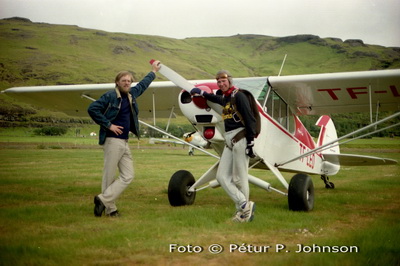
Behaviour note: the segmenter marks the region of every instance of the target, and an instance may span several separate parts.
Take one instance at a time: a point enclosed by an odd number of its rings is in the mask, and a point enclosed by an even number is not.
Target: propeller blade
[[[196,86],[189,82],[183,77],[173,70],[165,65],[160,63],[161,68],[159,69],[159,73],[160,73],[175,84],[176,85],[186,91],[190,93],[190,91]],[[152,59],[149,64],[154,64],[152,63],[156,60]]]

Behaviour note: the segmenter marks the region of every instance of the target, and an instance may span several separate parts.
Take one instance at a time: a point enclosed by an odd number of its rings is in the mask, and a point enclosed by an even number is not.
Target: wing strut
[[[139,123],[140,123],[157,131],[165,135],[183,143],[186,144],[191,147],[201,151],[202,152],[215,158],[219,160],[220,158],[220,157],[209,152],[192,144],[181,139],[168,133],[165,131],[159,128],[146,123],[140,120],[139,119]]]
[[[370,82],[368,89],[369,98],[370,116],[370,123],[374,122],[373,121],[373,117],[372,104],[372,97],[371,88],[371,84]]]
[[[339,145],[343,145],[344,144],[352,141],[358,139],[366,137],[370,135],[375,134],[379,132],[384,131],[397,126],[400,126],[400,122],[395,124],[394,125],[388,126],[384,128],[377,130],[375,130],[372,132],[359,136],[348,140],[340,143],[338,143],[335,145],[330,146],[330,147],[334,147]],[[324,151],[327,147],[323,149]],[[376,128],[376,125],[375,126]]]
[[[281,74],[283,69],[287,56],[287,54],[285,54],[281,67],[278,75],[279,77]]]
[[[82,94],[81,97],[88,99],[94,102],[95,100],[96,102],[96,100],[89,96],[84,94]]]
[[[155,95],[154,90],[152,96],[153,112],[153,123],[155,127],[156,124],[156,116],[155,101]]]
[[[319,151],[319,152],[326,149],[331,145],[342,140],[351,136],[359,133],[386,121],[394,118],[398,116],[400,116],[400,112],[398,112],[385,118],[381,120],[364,127],[355,131],[345,135],[337,139],[327,143],[310,151],[303,154],[285,162],[279,163],[280,164],[275,164],[276,167],[279,167],[289,163],[295,161],[304,157],[306,157]],[[362,136],[358,137],[359,138],[367,136],[390,128],[393,127],[400,125],[400,123],[391,126],[389,126],[380,130],[369,133]],[[354,140],[358,138],[356,138],[355,138],[351,140]],[[338,143],[334,146],[339,145]],[[350,141],[345,141],[347,142],[351,141],[349,140]]]
[[[167,126],[165,131],[169,132],[168,131],[171,119],[174,113],[174,110],[175,106],[172,106],[172,107],[168,121]]]

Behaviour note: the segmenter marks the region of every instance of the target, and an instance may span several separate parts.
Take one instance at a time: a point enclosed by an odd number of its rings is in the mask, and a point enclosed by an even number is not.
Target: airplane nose
[[[197,107],[201,109],[205,109],[209,108],[208,103],[207,105],[207,100],[201,96],[193,96],[192,99],[194,103]]]
[[[192,96],[192,99],[194,103],[197,107],[201,109],[205,109],[210,108],[207,103],[207,101],[204,97],[200,96]],[[212,90],[207,86],[198,86],[198,88],[208,93],[212,93]]]

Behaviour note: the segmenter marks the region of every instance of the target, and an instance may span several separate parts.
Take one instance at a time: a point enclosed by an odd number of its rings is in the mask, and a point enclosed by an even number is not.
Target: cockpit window
[[[260,102],[261,106],[263,102],[264,101],[266,92],[268,88],[267,82],[267,78],[247,78],[245,79],[233,79],[234,82],[233,82],[235,86],[241,89],[247,90],[247,91],[251,92],[255,99],[256,99]]]
[[[266,78],[248,78],[240,79],[234,79],[234,85],[239,88],[250,91],[260,104],[265,112],[267,113],[273,118],[280,124],[290,132],[294,132],[295,127],[293,114],[285,101],[271,88],[269,86]]]
[[[280,124],[290,132],[293,133],[295,129],[294,121],[294,117],[288,105],[275,91],[270,88],[267,94],[267,98],[266,99],[264,107],[263,105],[264,110]]]

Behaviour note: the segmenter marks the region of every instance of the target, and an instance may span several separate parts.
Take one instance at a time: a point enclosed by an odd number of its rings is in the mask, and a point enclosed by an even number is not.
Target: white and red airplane
[[[400,70],[371,71],[285,76],[255,77],[234,79],[235,86],[250,91],[257,100],[261,119],[261,132],[255,140],[255,148],[256,158],[250,160],[250,168],[270,169],[286,190],[278,190],[262,179],[249,175],[249,182],[268,191],[275,191],[288,197],[289,209],[301,211],[313,210],[314,200],[314,185],[309,175],[320,175],[327,188],[334,188],[328,177],[338,173],[341,165],[351,166],[360,165],[397,164],[395,160],[368,156],[341,154],[339,147],[340,141],[389,120],[393,120],[400,115]],[[222,107],[207,101],[203,98],[189,95],[193,86],[214,94],[218,88],[215,80],[206,80],[188,81],[165,65],[161,65],[160,73],[171,81],[153,82],[140,99],[140,117],[157,117],[170,115],[178,104],[181,112],[210,145],[218,155],[200,149],[204,152],[218,159],[224,147],[224,125],[221,117]],[[52,109],[56,109],[75,116],[87,116],[88,100],[96,100],[106,91],[115,88],[113,84],[42,86],[9,88],[4,92],[18,99]],[[188,205],[193,204],[197,191],[209,187],[215,188],[219,186],[215,178],[219,160],[196,181],[192,174],[186,170],[179,170],[170,178],[168,190],[169,203],[173,206]],[[394,114],[338,139],[334,123],[327,114],[350,112],[370,112],[372,117],[372,112],[394,111]],[[322,115],[316,123],[321,129],[316,142],[301,122],[297,115]],[[296,173],[288,183],[280,172],[291,172]],[[141,121],[145,125],[157,130],[161,130]],[[172,138],[177,138],[167,133],[162,132]],[[399,122],[389,127],[399,126]],[[187,143],[198,150],[197,146]],[[374,133],[369,132],[359,137]],[[75,99],[68,102],[64,99]],[[162,98],[161,102],[155,101]]]

